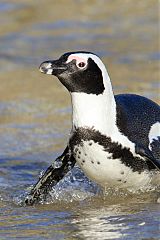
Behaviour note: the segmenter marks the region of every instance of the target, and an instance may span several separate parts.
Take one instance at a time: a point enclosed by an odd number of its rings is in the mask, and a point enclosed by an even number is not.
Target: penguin
[[[124,189],[134,192],[139,190],[144,191],[154,188],[159,188],[160,184],[160,106],[151,100],[145,97],[134,94],[122,94],[114,95],[112,88],[111,81],[106,68],[101,59],[94,53],[82,51],[64,53],[59,59],[46,61],[41,64],[39,69],[43,73],[52,75],[57,77],[64,86],[70,92],[72,107],[72,127],[67,146],[62,155],[57,158],[35,185],[26,199],[25,203],[31,205],[46,196],[52,187],[56,185],[66,174],[77,163],[89,179],[93,180],[101,186],[106,188],[109,187]]]

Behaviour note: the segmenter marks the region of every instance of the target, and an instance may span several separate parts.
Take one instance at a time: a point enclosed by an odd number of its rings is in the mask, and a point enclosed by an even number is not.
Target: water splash
[[[49,204],[57,202],[69,203],[76,202],[81,202],[85,200],[92,200],[97,197],[107,203],[115,203],[115,204],[127,201],[139,202],[143,202],[147,201],[148,202],[152,201],[155,202],[159,202],[159,194],[157,189],[149,189],[145,192],[139,191],[134,192],[112,187],[107,187],[103,189],[101,188],[95,183],[89,180],[84,174],[78,166],[75,166],[57,185],[53,187],[45,199],[42,195],[39,204]],[[12,200],[18,205],[24,205],[24,201],[29,193],[33,186],[31,186],[26,189],[28,190],[19,195]],[[44,174],[41,170],[39,178]]]
[[[57,185],[52,188],[48,195],[44,198],[43,194],[40,199],[39,204],[49,204],[55,202],[55,201],[64,202],[82,201],[86,199],[88,199],[99,194],[101,191],[100,187],[96,184],[88,179],[80,169],[78,166],[75,166]],[[13,202],[19,205],[23,206],[24,205],[24,201],[27,197],[28,199],[28,194],[31,190],[33,187],[33,185],[27,188],[26,191],[13,198]],[[43,173],[43,171],[41,171],[39,177],[40,178],[42,177]],[[59,163],[58,166],[56,167],[59,167]]]
[[[101,191],[99,186],[88,179],[79,168],[77,166],[67,174],[65,178],[64,178],[54,187],[50,193],[50,200],[53,201],[57,200],[60,201],[69,202],[78,201],[82,201],[86,199],[96,195]]]

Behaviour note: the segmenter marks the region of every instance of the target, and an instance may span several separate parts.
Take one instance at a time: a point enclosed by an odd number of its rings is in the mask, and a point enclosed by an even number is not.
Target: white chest
[[[148,187],[151,180],[151,178],[148,172],[143,172],[140,174],[137,172],[133,172],[132,169],[123,164],[120,160],[121,159],[113,159],[112,157],[112,153],[106,152],[102,146],[95,142],[91,140],[87,140],[89,141],[82,141],[81,144],[77,145],[73,148],[74,156],[78,164],[88,177],[102,186],[111,186],[109,187],[117,186],[123,188],[132,189],[136,190],[140,188],[144,188]]]

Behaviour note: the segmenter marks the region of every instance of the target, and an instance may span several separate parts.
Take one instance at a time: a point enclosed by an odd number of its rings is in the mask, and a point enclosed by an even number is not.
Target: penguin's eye
[[[86,63],[84,62],[80,62],[77,64],[78,68],[84,68],[86,65]]]

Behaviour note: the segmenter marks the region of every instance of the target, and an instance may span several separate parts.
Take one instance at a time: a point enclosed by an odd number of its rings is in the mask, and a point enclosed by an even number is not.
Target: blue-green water
[[[132,92],[146,96],[159,103],[159,86],[160,88],[158,61],[160,57],[158,42],[158,0],[124,1],[120,0],[84,1],[79,0],[57,1],[46,0],[32,1],[0,1],[0,18],[1,22],[0,35],[0,176],[0,239],[68,239],[104,239],[160,239],[160,208],[157,202],[157,193],[153,192],[136,195],[107,190],[105,197],[97,185],[91,182],[76,168],[50,193],[46,203],[31,207],[26,207],[21,204],[29,189],[36,181],[42,170],[46,169],[57,156],[65,148],[70,130],[70,121],[71,109],[69,96],[67,92],[56,79],[39,73],[38,68],[41,62],[48,59],[57,58],[66,51],[83,50],[93,51],[101,56],[110,74],[115,93]]]

